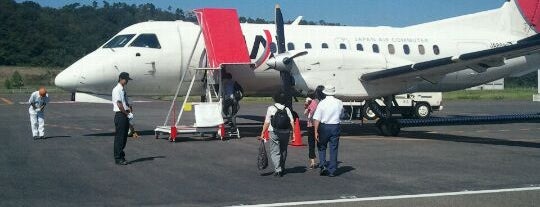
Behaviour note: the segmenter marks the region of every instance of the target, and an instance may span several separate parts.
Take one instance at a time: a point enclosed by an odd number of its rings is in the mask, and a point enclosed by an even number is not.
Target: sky
[[[304,16],[304,20],[316,21],[323,20],[327,22],[338,23],[353,26],[407,26],[476,12],[498,8],[507,0],[156,0],[152,1],[148,0],[106,0],[111,3],[116,2],[124,2],[130,4],[152,3],[158,7],[166,10],[170,5],[174,10],[177,8],[188,11],[198,8],[208,7],[231,8],[236,8],[240,16],[273,20],[273,8],[276,3],[280,4],[283,12],[285,20],[293,20],[298,16]],[[91,4],[92,0],[32,0],[43,6],[54,7],[58,8],[71,3]],[[102,0],[98,0],[101,6]],[[15,0],[21,2],[25,0]]]

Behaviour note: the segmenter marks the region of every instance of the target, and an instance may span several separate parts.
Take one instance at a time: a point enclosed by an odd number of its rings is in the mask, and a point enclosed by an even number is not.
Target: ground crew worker
[[[126,145],[129,127],[129,119],[133,118],[129,104],[126,99],[127,95],[124,88],[127,84],[129,80],[133,80],[129,77],[129,73],[123,72],[119,75],[118,83],[112,91],[112,96],[113,110],[115,113],[114,121],[115,125],[114,152],[115,163],[119,165],[127,165],[128,163],[125,159],[125,154],[123,150]]]
[[[315,137],[317,143],[319,154],[320,175],[323,176],[327,175],[331,177],[335,177],[335,172],[337,168],[337,164],[340,130],[340,119],[343,109],[343,105],[342,101],[335,98],[335,86],[328,85],[324,88],[323,92],[326,96],[318,105],[313,116]],[[330,159],[328,164],[326,160],[326,150],[329,144],[330,148]]]
[[[44,130],[44,126],[45,122],[44,111],[45,107],[49,100],[46,88],[42,86],[39,90],[32,93],[28,101],[30,105],[29,110],[32,134],[34,140],[39,139],[45,139]]]

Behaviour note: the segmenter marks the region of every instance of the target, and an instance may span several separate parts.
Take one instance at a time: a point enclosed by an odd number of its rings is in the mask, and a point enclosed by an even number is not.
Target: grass
[[[23,88],[17,89],[9,89],[3,88],[5,87],[0,88],[0,94],[29,94],[35,91],[37,91],[40,85],[31,85],[29,86],[24,86]],[[48,94],[49,93],[67,93],[67,92],[55,86],[46,86]]]
[[[35,67],[6,66],[0,66],[0,93],[21,93],[26,92],[29,90],[33,91],[40,85],[46,86],[54,91],[57,88],[53,87],[54,85],[54,79],[58,73],[59,73],[63,70],[59,68]],[[16,71],[18,71],[22,77],[23,81],[25,85],[22,89],[7,89],[4,84],[7,79],[12,77],[12,74]]]
[[[459,91],[447,92],[443,93],[443,100],[531,100],[533,94],[537,94],[537,88],[508,88],[504,90],[463,90]]]

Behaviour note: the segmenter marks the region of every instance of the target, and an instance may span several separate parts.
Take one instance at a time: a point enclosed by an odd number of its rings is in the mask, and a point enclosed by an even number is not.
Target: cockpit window
[[[116,48],[123,47],[136,35],[134,34],[126,34],[124,35],[118,35],[113,38],[102,47],[104,48]]]
[[[140,47],[151,48],[160,49],[161,47],[157,37],[155,34],[141,34],[129,45],[132,47]]]

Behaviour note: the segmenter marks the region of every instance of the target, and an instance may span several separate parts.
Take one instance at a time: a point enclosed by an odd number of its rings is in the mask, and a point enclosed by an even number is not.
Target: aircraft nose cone
[[[77,88],[77,74],[74,69],[75,68],[69,67],[63,71],[56,76],[55,80],[55,84],[56,86],[61,88],[64,90],[71,92],[76,92]]]

